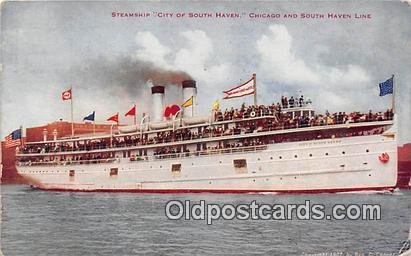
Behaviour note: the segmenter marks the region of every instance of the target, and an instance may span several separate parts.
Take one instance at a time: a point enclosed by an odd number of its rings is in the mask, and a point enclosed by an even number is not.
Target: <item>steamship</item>
[[[164,193],[183,193],[206,192],[235,193],[273,192],[286,193],[308,193],[339,192],[363,190],[385,190],[394,188],[397,178],[397,154],[395,114],[389,110],[381,112],[320,114],[315,112],[312,101],[298,99],[291,103],[287,101],[266,106],[253,105],[222,111],[218,107],[205,116],[196,115],[191,104],[168,118],[164,118],[165,100],[165,88],[159,85],[151,87],[153,107],[151,116],[145,115],[138,124],[118,127],[108,133],[49,139],[25,143],[16,152],[18,173],[33,187],[48,190],[81,191],[110,191]],[[182,81],[182,94],[184,99],[193,98],[195,103],[197,95],[196,82],[192,80]]]

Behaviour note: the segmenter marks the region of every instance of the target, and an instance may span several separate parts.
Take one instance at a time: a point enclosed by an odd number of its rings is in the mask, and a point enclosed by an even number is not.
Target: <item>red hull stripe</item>
[[[377,187],[355,188],[348,188],[326,189],[298,190],[222,190],[200,189],[96,189],[90,190],[54,188],[50,189],[38,188],[44,190],[58,191],[77,192],[111,192],[134,193],[153,193],[166,194],[189,193],[222,193],[233,194],[256,193],[273,193],[296,194],[308,194],[331,193],[343,192],[362,191],[377,191],[388,190],[392,191],[395,187],[394,186],[390,187]]]

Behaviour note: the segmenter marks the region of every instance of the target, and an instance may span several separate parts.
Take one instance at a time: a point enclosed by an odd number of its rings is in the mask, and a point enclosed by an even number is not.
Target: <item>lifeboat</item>
[[[163,121],[161,122],[151,123],[149,124],[150,128],[150,129],[154,130],[165,129],[171,127],[172,127],[172,122],[168,121]]]
[[[192,117],[188,118],[184,118],[183,121],[184,125],[193,125],[207,123],[209,121],[209,117]]]
[[[120,126],[118,127],[118,131],[121,133],[131,133],[135,132],[140,131],[141,127],[138,125],[132,125],[128,126]]]

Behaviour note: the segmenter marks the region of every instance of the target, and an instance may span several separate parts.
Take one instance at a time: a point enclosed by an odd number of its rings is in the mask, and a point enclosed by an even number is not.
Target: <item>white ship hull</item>
[[[116,161],[109,163],[90,164],[35,166],[17,166],[19,174],[23,176],[31,185],[42,189],[80,191],[114,191],[147,192],[230,192],[236,193],[251,192],[332,192],[362,190],[376,190],[389,189],[395,186],[397,178],[397,148],[396,141],[392,138],[381,135],[365,136],[283,143],[267,145],[265,150],[249,152],[234,152],[223,154],[214,154],[164,159],[153,159],[142,161],[132,161],[128,158],[119,157]],[[247,167],[234,167],[233,160],[245,159]],[[378,157],[383,153],[388,153],[389,161],[384,163]],[[172,164],[181,164],[181,171],[172,171]],[[110,173],[113,168],[118,168],[117,173]],[[70,170],[75,172],[70,175]]]

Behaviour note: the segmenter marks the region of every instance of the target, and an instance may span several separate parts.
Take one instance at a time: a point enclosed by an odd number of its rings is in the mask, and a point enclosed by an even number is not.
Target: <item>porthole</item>
[[[282,178],[281,176],[280,180],[284,179]]]
[[[309,154],[309,157],[312,157],[312,154]]]
[[[282,159],[282,156],[279,156],[279,159]]]
[[[326,155],[327,156],[328,156],[328,152],[324,154]]]
[[[219,161],[220,165],[222,162],[223,161]]]
[[[259,161],[260,161],[260,158],[256,159]]]
[[[367,154],[369,151],[369,149],[366,149]]]
[[[342,151],[342,154],[345,154],[345,151]]]
[[[270,157],[270,160],[273,160],[273,157]]]
[[[296,175],[295,177],[294,175],[294,179],[297,179]]]
[[[293,157],[297,158],[299,156],[296,155]]]
[[[371,174],[367,175],[370,177],[371,177]]]
[[[255,180],[252,181],[255,182]]]

